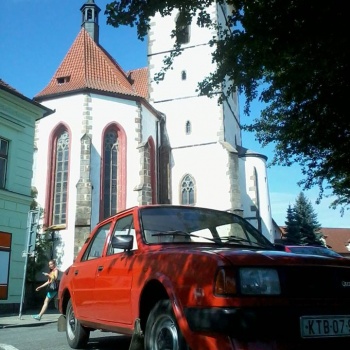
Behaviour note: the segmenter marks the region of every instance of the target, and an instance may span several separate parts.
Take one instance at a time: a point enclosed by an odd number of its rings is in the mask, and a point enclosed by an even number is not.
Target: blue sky
[[[0,7],[0,78],[31,99],[47,85],[79,32],[81,24],[81,15],[80,8],[86,0],[2,0]],[[106,18],[104,14],[105,5],[113,0],[94,0],[101,9],[100,16],[100,44],[114,57],[124,70],[143,67],[147,65],[147,57],[146,42],[138,41],[135,28],[124,27],[116,28],[106,25]],[[301,190],[296,183],[303,178],[299,166],[289,167],[274,167],[268,169],[268,178],[273,219],[280,225],[284,225],[288,205],[294,205],[296,199]],[[324,227],[350,227],[350,216],[347,210],[342,218],[339,210],[328,209],[332,198],[324,198],[319,206],[315,202],[319,191],[315,188],[305,192],[306,197],[311,201],[319,222]],[[266,155],[271,160],[273,156],[273,147],[262,148],[254,139],[254,135],[243,133],[243,146]],[[253,105],[249,119],[241,113],[242,123],[247,123],[259,116],[260,108],[258,103]]]

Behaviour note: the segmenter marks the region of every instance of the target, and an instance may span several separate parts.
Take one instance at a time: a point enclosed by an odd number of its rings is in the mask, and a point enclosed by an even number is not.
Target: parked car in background
[[[228,212],[189,206],[151,205],[134,207],[123,211],[99,223],[92,231],[72,265],[62,275],[58,295],[58,307],[61,315],[58,321],[58,331],[66,331],[67,343],[74,349],[86,347],[89,339],[90,332],[97,329],[132,336],[131,349],[135,340],[144,350],[301,350],[322,348],[335,349],[346,349],[350,341],[350,261],[317,256],[292,254],[278,250],[257,230],[240,216]]]
[[[280,244],[282,245],[275,245],[279,248],[278,249],[297,254],[319,255],[324,256],[336,258],[344,258],[342,255],[329,248],[322,246],[299,245],[284,245]]]

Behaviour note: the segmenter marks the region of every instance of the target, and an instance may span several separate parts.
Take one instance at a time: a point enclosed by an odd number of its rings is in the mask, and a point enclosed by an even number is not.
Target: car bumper
[[[300,317],[304,315],[338,315],[350,314],[350,309],[334,310],[324,310],[317,308],[300,308],[264,307],[258,308],[186,308],[185,313],[190,329],[194,332],[212,332],[224,334],[234,339],[245,340],[272,340],[281,341],[290,340],[305,341],[300,334]],[[345,337],[349,342],[350,337]]]

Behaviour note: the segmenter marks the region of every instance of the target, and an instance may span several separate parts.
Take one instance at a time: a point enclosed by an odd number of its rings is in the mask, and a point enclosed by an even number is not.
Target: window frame
[[[10,141],[2,137],[0,137],[0,161],[3,165],[4,166],[0,166],[0,189],[5,189],[6,184],[7,172],[9,155]],[[3,148],[2,144],[5,144],[4,151],[3,153]]]

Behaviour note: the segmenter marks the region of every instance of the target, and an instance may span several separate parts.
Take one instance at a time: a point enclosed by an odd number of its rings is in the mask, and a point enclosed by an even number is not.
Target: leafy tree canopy
[[[326,189],[337,198],[332,204],[333,208],[339,206],[344,210],[350,203],[350,160],[348,153],[350,146],[350,133],[346,102],[349,95],[349,37],[347,33],[348,21],[347,2],[338,0],[321,3],[315,0],[257,0],[253,1],[227,0],[228,5],[233,5],[227,17],[228,29],[216,27],[216,23],[212,23],[207,10],[214,0],[169,0],[165,1],[147,0],[121,0],[112,2],[106,6],[107,22],[116,27],[120,25],[137,26],[138,38],[143,39],[147,34],[151,19],[157,11],[163,16],[167,16],[176,8],[181,10],[183,24],[190,24],[194,17],[198,26],[215,28],[219,35],[210,42],[214,49],[213,59],[217,64],[217,70],[211,74],[198,84],[198,92],[209,96],[222,90],[224,78],[228,77],[230,82],[225,91],[229,94],[235,91],[245,95],[244,113],[249,115],[251,103],[257,99],[266,106],[262,111],[260,116],[244,127],[248,130],[255,132],[256,138],[262,145],[273,144],[275,148],[275,154],[271,164],[288,166],[296,162],[300,164],[304,177],[299,183],[304,190],[319,185],[319,201],[324,195]],[[170,67],[173,58],[181,52],[181,46],[176,42],[173,53],[164,62],[164,72]],[[218,6],[224,6],[224,0],[217,0]],[[171,36],[176,37],[176,29]]]

